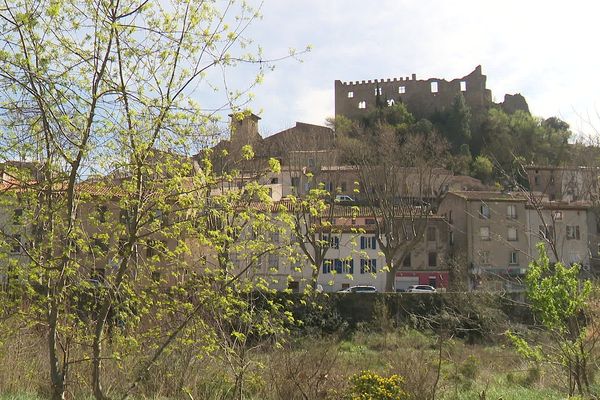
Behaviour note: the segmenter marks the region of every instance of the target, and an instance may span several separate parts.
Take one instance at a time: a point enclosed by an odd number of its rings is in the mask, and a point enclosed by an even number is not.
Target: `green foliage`
[[[493,108],[488,113],[482,125],[482,139],[485,144],[480,153],[496,161],[503,172],[517,178],[521,164],[559,165],[569,159],[568,146],[568,140],[571,135],[568,125],[556,118],[545,120],[533,117],[528,113],[520,110],[512,114],[507,114],[500,110]]]
[[[569,267],[564,266],[560,261],[554,264],[550,262],[543,244],[538,244],[538,249],[540,256],[538,260],[534,260],[530,265],[526,277],[527,295],[533,310],[539,317],[547,329],[564,333],[569,329],[569,324],[573,318],[577,318],[583,311],[590,296],[592,287],[590,281],[580,282],[579,278],[580,266],[576,264]]]
[[[561,262],[551,263],[547,255],[544,245],[538,243],[539,258],[531,262],[526,277],[527,295],[533,311],[550,334],[551,344],[540,343],[534,344],[511,332],[507,333],[520,354],[536,363],[541,361],[560,365],[568,377],[570,396],[577,391],[581,394],[589,393],[590,377],[587,364],[597,340],[592,316],[587,313],[592,286],[590,281],[579,281],[579,265],[565,266]]]
[[[488,157],[480,155],[475,158],[472,163],[471,167],[472,175],[477,178],[484,182],[489,183],[494,171],[492,161]]]
[[[360,374],[353,376],[351,380],[352,384],[349,395],[346,398],[350,400],[400,400],[408,398],[402,388],[403,378],[397,375],[392,375],[388,377],[381,376],[371,371],[362,371]]]

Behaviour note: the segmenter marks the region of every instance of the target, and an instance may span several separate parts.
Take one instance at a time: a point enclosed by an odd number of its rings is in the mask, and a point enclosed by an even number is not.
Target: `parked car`
[[[344,289],[340,290],[339,293],[373,293],[378,292],[377,288],[373,286],[365,285],[356,285],[358,286],[354,286]]]
[[[410,285],[406,291],[406,292],[415,293],[435,293],[437,292],[435,288],[431,286],[427,285]]]
[[[337,203],[352,203],[356,201],[351,197],[347,195],[336,195],[334,202]]]

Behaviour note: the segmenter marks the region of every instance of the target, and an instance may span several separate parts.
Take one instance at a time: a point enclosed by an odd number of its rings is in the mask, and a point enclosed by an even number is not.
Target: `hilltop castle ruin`
[[[486,75],[482,74],[481,66],[477,66],[471,73],[463,77],[448,81],[444,79],[434,78],[423,80],[417,80],[415,73],[410,77],[349,82],[335,81],[335,115],[343,115],[349,118],[359,118],[379,106],[391,106],[398,103],[404,103],[409,111],[418,118],[427,118],[436,111],[443,111],[451,105],[457,94],[462,93],[467,104],[474,114],[480,114],[495,104],[492,99],[491,91],[486,88]],[[519,94],[505,96],[503,103],[498,104],[504,111],[511,113],[517,110],[529,111],[525,98]]]

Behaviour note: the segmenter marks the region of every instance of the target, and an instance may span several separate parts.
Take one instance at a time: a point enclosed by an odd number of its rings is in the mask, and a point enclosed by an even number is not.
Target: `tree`
[[[520,164],[561,165],[569,160],[568,140],[571,135],[568,125],[555,118],[544,120],[534,117],[523,111],[518,111],[513,114],[507,114],[497,109],[491,109],[483,123],[482,134],[484,144],[480,155],[484,155],[494,161],[499,176],[505,173],[513,177],[518,177]]]
[[[392,291],[396,275],[405,257],[422,242],[430,217],[436,208],[436,204],[443,192],[448,174],[441,168],[445,166],[448,146],[446,142],[435,134],[426,135],[416,134],[399,137],[394,129],[388,125],[380,125],[375,129],[365,129],[357,131],[361,136],[345,138],[341,145],[348,159],[356,168],[359,178],[361,194],[365,199],[375,222],[377,242],[386,262],[386,291]]]
[[[567,375],[569,394],[590,395],[590,373],[592,353],[600,337],[595,306],[595,302],[590,302],[592,290],[591,281],[579,281],[580,265],[566,266],[560,262],[554,264],[550,263],[543,244],[538,245],[540,257],[531,263],[525,279],[527,294],[533,313],[538,317],[550,339],[550,343],[539,342],[533,344],[513,333],[508,334],[520,353],[529,359],[558,364]]]
[[[448,117],[448,140],[452,143],[455,148],[457,148],[464,144],[469,144],[471,137],[471,113],[470,108],[466,103],[463,95],[460,92],[455,98],[452,103]]]
[[[188,149],[215,117],[205,109],[227,107],[241,100],[244,92],[227,90],[222,99],[200,104],[191,97],[195,89],[204,85],[212,88],[210,70],[226,70],[242,62],[255,63],[259,69],[268,64],[248,50],[244,32],[258,15],[248,4],[229,1],[217,4],[202,2],[99,1],[95,2],[18,0],[0,5],[0,97],[3,156],[34,162],[39,173],[34,178],[21,176],[16,187],[13,205],[25,209],[23,235],[19,240],[9,231],[4,232],[4,242],[19,246],[23,257],[13,271],[33,305],[26,314],[46,330],[52,398],[63,399],[72,363],[71,348],[82,337],[91,349],[92,382],[95,398],[104,399],[101,377],[102,363],[106,358],[102,345],[106,343],[109,317],[124,292],[132,294],[130,280],[136,265],[136,249],[167,238],[175,239],[184,231],[190,191],[181,186],[182,178],[192,170],[192,161],[165,160],[154,164],[155,150]],[[73,313],[72,290],[89,280],[95,254],[114,256],[114,270],[104,278],[107,290],[98,291],[100,306],[92,321],[93,332],[83,328]],[[107,231],[99,232],[90,246],[86,219],[80,211],[88,199],[100,203],[109,197],[122,208],[126,217],[114,232],[122,237],[112,237]],[[108,173],[121,178],[102,185],[82,186],[81,181],[95,173]],[[116,201],[113,196],[91,196],[98,187],[121,191]],[[171,256],[183,251],[178,245],[174,248],[158,247],[159,251]],[[173,214],[173,223],[163,224],[162,217],[167,211]],[[195,190],[206,191],[201,177],[197,177]],[[97,225],[107,224],[103,221],[91,221]],[[80,257],[82,245],[86,257]],[[155,266],[149,263],[149,275]]]
[[[493,175],[493,165],[491,161],[488,157],[484,156],[477,156],[473,161],[471,166],[473,175],[477,178],[484,182],[488,183]]]

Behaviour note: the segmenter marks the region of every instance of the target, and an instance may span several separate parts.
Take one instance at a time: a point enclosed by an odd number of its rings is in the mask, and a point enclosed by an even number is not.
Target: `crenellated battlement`
[[[335,81],[335,115],[344,115],[350,118],[355,118],[366,114],[379,104],[386,104],[390,106],[400,103],[405,104],[409,111],[419,118],[426,118],[436,111],[440,111],[450,106],[456,95],[462,93],[468,105],[473,109],[484,109],[492,103],[491,93],[486,87],[486,76],[482,74],[481,66],[477,66],[472,72],[462,77],[451,80],[437,78],[417,79],[417,75],[413,73],[412,76],[354,81]]]
[[[386,78],[369,80],[355,81],[335,81],[344,86],[348,86],[369,85],[375,83],[388,83],[401,82],[416,81],[416,74],[412,74],[412,78],[409,76],[405,77],[393,78]]]

